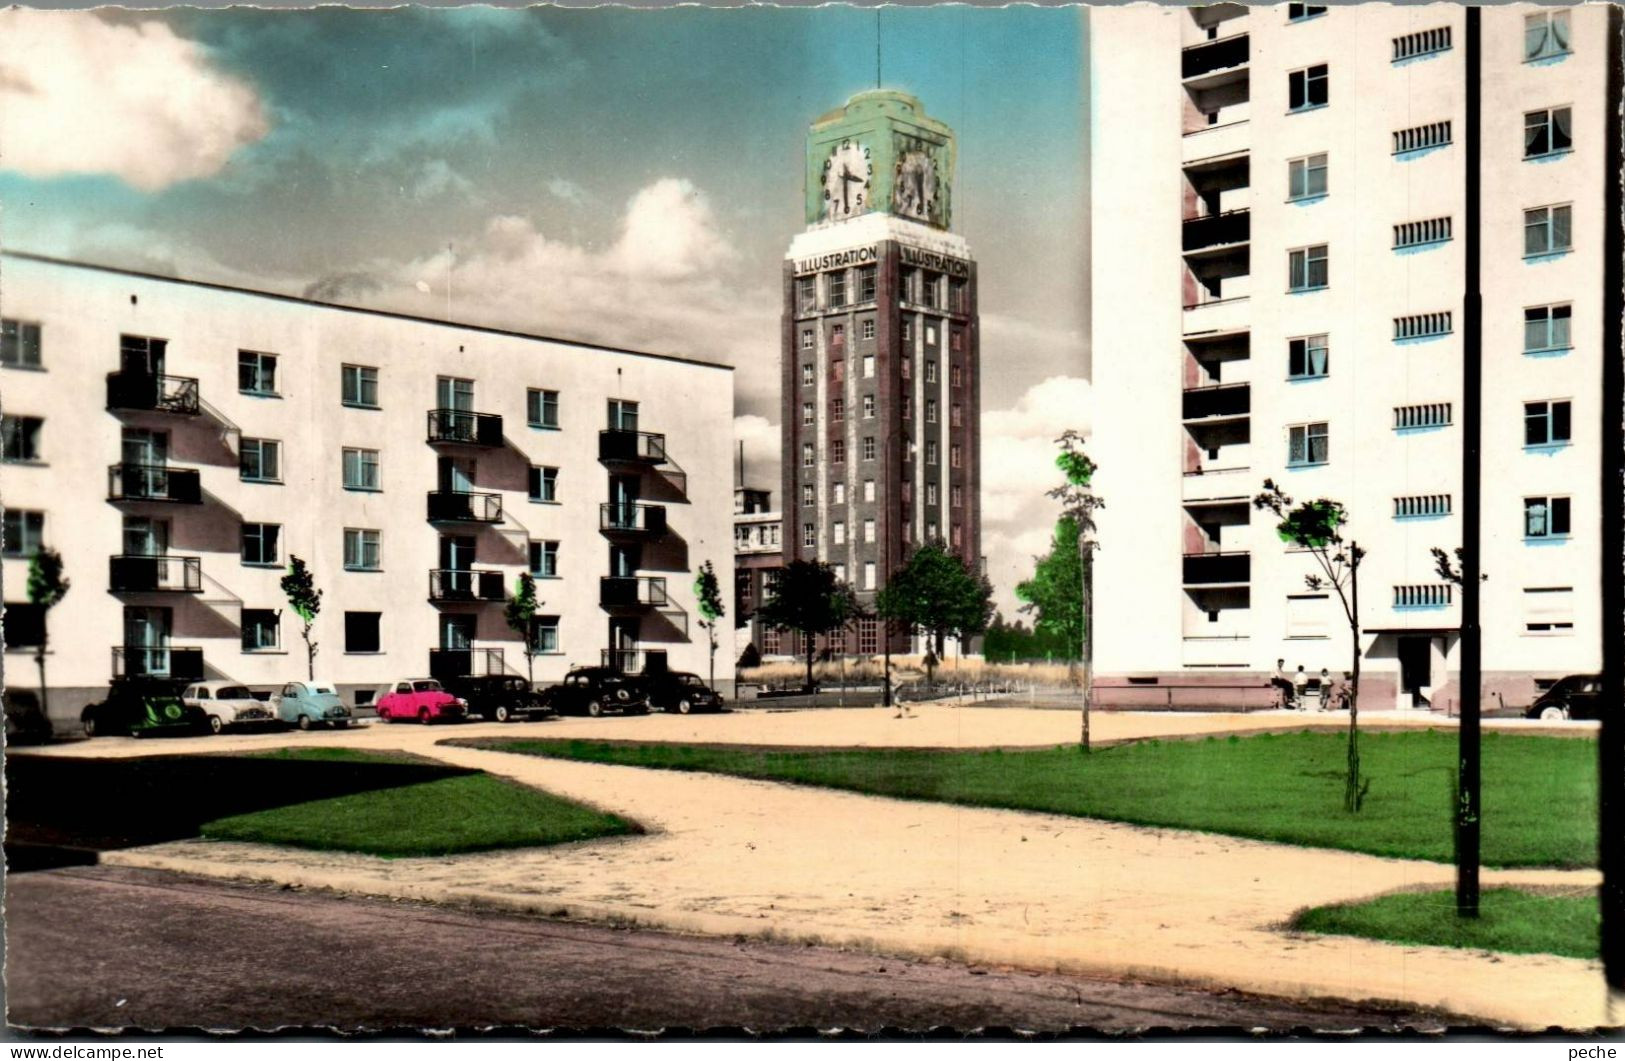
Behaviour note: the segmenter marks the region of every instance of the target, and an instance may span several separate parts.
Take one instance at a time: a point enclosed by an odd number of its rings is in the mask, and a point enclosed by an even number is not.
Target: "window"
[[[912,400],[911,395],[903,394],[901,401],[900,412],[901,418],[906,420],[912,418]]]
[[[1294,291],[1314,290],[1327,287],[1329,278],[1328,245],[1316,245],[1289,251],[1289,290]]]
[[[872,436],[864,436],[862,443],[862,447],[863,460],[870,461],[875,458],[875,438]]]
[[[863,378],[873,378],[875,371],[875,356],[872,354],[864,354],[862,361]]]
[[[241,546],[241,558],[243,563],[255,565],[275,565],[280,563],[279,546],[280,525],[264,523],[244,523],[242,527]]]
[[[1395,341],[1435,337],[1450,334],[1453,330],[1453,314],[1449,312],[1436,312],[1408,316],[1393,319],[1393,336]]]
[[[528,483],[528,494],[531,501],[541,503],[556,503],[558,499],[558,468],[532,465],[529,470]]]
[[[877,296],[877,268],[872,265],[860,267],[858,271],[858,302],[863,303],[875,301]],[[873,324],[871,320],[865,337],[872,337],[873,331]]]
[[[1572,148],[1572,127],[1570,106],[1530,112],[1525,114],[1524,158],[1539,157],[1567,151]]]
[[[873,503],[876,497],[875,486],[875,480],[871,479],[865,479],[863,486],[863,501],[867,503]]]
[[[938,504],[938,484],[932,482],[926,484],[926,493],[925,504],[934,506]]]
[[[865,561],[863,569],[863,589],[874,589],[876,585],[876,563],[873,561]]]
[[[925,361],[925,382],[930,383],[936,383],[938,378],[937,373],[937,361],[929,359]]]
[[[938,524],[934,521],[928,521],[926,524],[925,541],[932,542],[938,540]]]
[[[810,312],[817,309],[817,276],[805,276],[797,278],[796,285],[798,312]]]
[[[812,425],[815,421],[815,415],[814,404],[811,402],[804,402],[802,406],[802,421],[803,425]]]
[[[1535,208],[1524,211],[1525,257],[1564,252],[1572,250],[1572,206],[1566,204]]]
[[[802,365],[801,381],[803,385],[812,385],[814,382],[814,368],[813,364],[809,362]]]
[[[1329,79],[1327,64],[1320,64],[1289,73],[1289,109],[1295,111],[1326,105],[1329,100]]]
[[[380,636],[379,632],[381,613],[377,612],[346,611],[344,615],[345,643],[345,651],[349,653],[376,653],[380,651]]]
[[[812,484],[804,484],[802,487],[802,504],[808,506],[816,504],[816,487]]]
[[[1528,402],[1524,403],[1525,421],[1525,446],[1539,446],[1564,445],[1571,441],[1571,402],[1567,400]]]
[[[1392,154],[1399,155],[1439,147],[1450,144],[1453,138],[1452,122],[1448,121],[1430,123],[1392,132]]]
[[[559,554],[559,541],[530,540],[528,544],[528,562],[530,574],[536,578],[559,578],[558,560]]]
[[[1322,196],[1327,193],[1327,154],[1321,153],[1289,161],[1289,199],[1294,200]]]
[[[1327,463],[1329,458],[1328,425],[1323,422],[1288,427],[1288,466],[1314,465]]]
[[[1329,353],[1328,338],[1325,334],[1289,340],[1289,378],[1296,379],[1326,377],[1329,372]]]
[[[277,354],[244,350],[240,350],[238,367],[240,392],[255,395],[277,395],[276,380]]]
[[[837,520],[832,522],[832,539],[834,544],[839,545],[845,544],[846,538],[846,525],[844,521]]]
[[[814,348],[815,342],[814,332],[810,329],[804,329],[801,333],[800,343],[803,350],[810,350]]]
[[[845,503],[846,499],[846,491],[844,482],[837,481],[832,486],[832,504],[840,505]]]
[[[43,423],[42,418],[36,417],[7,415],[0,418],[0,437],[3,441],[3,459],[9,462],[33,462],[41,460],[40,439]]]
[[[4,606],[4,612],[0,619],[3,624],[4,643],[7,649],[39,646],[45,642],[45,624],[43,607],[35,604],[7,602]]]
[[[1422,584],[1418,585],[1393,585],[1393,605],[1394,609],[1419,608],[1436,608],[1445,607],[1451,604],[1453,595],[1451,584]]]
[[[951,403],[950,410],[950,426],[954,428],[963,427],[962,405],[957,403]]]
[[[1393,514],[1395,519],[1400,519],[1449,516],[1452,510],[1452,495],[1419,495],[1395,498]]]
[[[561,652],[561,647],[558,616],[547,616],[537,615],[532,618],[531,640],[536,654],[554,654]]]
[[[379,408],[378,381],[378,368],[346,364],[341,366],[341,403],[347,406],[366,408]]]
[[[374,529],[345,528],[343,537],[344,551],[343,562],[345,570],[360,571],[377,571],[381,569],[381,536],[379,531]]]
[[[938,305],[938,296],[940,280],[939,274],[922,271],[920,287],[920,302],[923,306],[934,308]]]
[[[342,452],[343,476],[343,484],[346,489],[354,490],[377,491],[381,489],[381,480],[379,464],[379,451],[359,448],[344,448]]]
[[[1557,635],[1573,634],[1573,587],[1539,587],[1523,589],[1525,629],[1526,633]]]
[[[844,439],[832,439],[830,443],[831,463],[836,464],[844,464],[845,448]]]
[[[556,430],[559,426],[559,392],[555,390],[537,389],[527,389],[527,419],[529,426]]]
[[[904,380],[908,380],[912,379],[912,362],[906,357],[899,362],[900,377]]]
[[[840,358],[835,358],[830,363],[831,382],[838,384],[844,382],[844,359]]]
[[[949,281],[949,310],[958,313],[965,313],[969,311],[968,286],[965,280],[955,278]],[[953,333],[956,342],[963,334],[956,328]],[[953,349],[960,349],[956,344]]]
[[[1305,20],[1325,13],[1328,7],[1324,5],[1314,5],[1302,3],[1288,3],[1288,20],[1293,22]]]
[[[866,340],[873,339],[876,333],[875,319],[871,318],[866,318],[861,323],[861,337]]]
[[[847,273],[843,270],[829,273],[828,293],[829,293],[828,305],[833,308],[843,307],[846,303],[847,281]]]
[[[843,398],[833,398],[831,405],[831,419],[836,422],[840,422],[844,420],[845,403]]]
[[[927,324],[925,331],[925,343],[930,346],[935,346],[937,342],[937,330],[935,325]]]
[[[912,482],[905,481],[901,484],[900,495],[902,503],[906,505],[912,502]]]
[[[1399,37],[1393,38],[1391,62],[1399,62],[1408,59],[1449,50],[1452,45],[1452,29],[1448,26],[1415,32]]]
[[[1329,594],[1289,594],[1286,599],[1286,637],[1290,639],[1325,639],[1331,636],[1331,608]]]
[[[1393,426],[1395,430],[1448,426],[1452,423],[1452,403],[1427,403],[1393,408],[1394,419]]]
[[[802,543],[804,547],[812,547],[816,546],[816,528],[814,523],[808,522],[803,524],[802,533]]]
[[[43,545],[44,512],[24,510],[6,508],[4,512],[3,527],[3,556],[21,558],[32,557]]]
[[[8,319],[0,319],[0,364],[8,367],[41,368],[41,326],[36,323]]]
[[[926,465],[937,465],[938,443],[934,440],[927,440],[926,445]]]
[[[1447,241],[1452,238],[1452,220],[1449,216],[1393,225],[1393,246],[1397,249]]]
[[[958,549],[963,547],[963,526],[957,524],[953,526],[951,534],[951,543],[954,549]]]
[[[957,444],[950,445],[950,467],[954,468],[958,468],[962,467],[962,447]]]
[[[1524,60],[1531,61],[1571,53],[1570,16],[1569,11],[1546,11],[1525,16]]]
[[[802,448],[802,466],[808,468],[813,467],[815,453],[813,443],[803,443]]]
[[[956,388],[963,385],[963,371],[960,366],[956,365],[951,368],[951,385]]]
[[[1524,340],[1525,353],[1567,349],[1571,347],[1570,326],[1572,307],[1568,304],[1526,308],[1524,312],[1525,329]]]
[[[871,518],[866,518],[863,522],[863,540],[866,544],[875,542],[876,523],[875,519]]]
[[[862,403],[863,417],[866,419],[873,419],[876,413],[876,400],[874,395],[870,394],[862,395]]]
[[[905,341],[910,340],[912,336],[912,323],[910,319],[905,318],[901,324],[901,339]]]
[[[246,651],[258,651],[275,650],[280,648],[280,625],[278,612],[270,609],[259,609],[243,608],[241,612],[241,650]]]
[[[1524,536],[1530,538],[1567,537],[1570,533],[1570,497],[1545,497],[1524,497]]]
[[[928,398],[925,403],[926,409],[925,419],[927,423],[936,423],[938,407],[936,399],[930,399]]]
[[[837,353],[844,351],[845,341],[845,328],[844,324],[833,324],[831,328],[830,340],[832,352]]]

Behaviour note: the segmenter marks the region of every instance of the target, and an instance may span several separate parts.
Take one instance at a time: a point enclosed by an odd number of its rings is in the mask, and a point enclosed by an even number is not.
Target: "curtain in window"
[[[1324,342],[1317,343],[1312,340],[1308,346],[1309,360],[1309,375],[1319,376],[1327,374],[1328,351]]]
[[[1572,208],[1567,206],[1553,208],[1551,212],[1551,249],[1555,251],[1568,249],[1571,245]]]
[[[1526,527],[1525,534],[1529,537],[1539,537],[1547,535],[1547,507],[1544,501],[1527,501],[1525,505],[1526,513]]]
[[[1556,151],[1569,149],[1572,145],[1572,110],[1566,107],[1557,109],[1551,112],[1552,132],[1552,138],[1551,149]]]
[[[1289,432],[1289,443],[1288,464],[1300,464],[1306,462],[1305,431],[1301,428],[1291,428]]]
[[[1546,50],[1549,33],[1549,23],[1546,14],[1526,16],[1526,30],[1525,49],[1526,59],[1532,59],[1539,58]]]

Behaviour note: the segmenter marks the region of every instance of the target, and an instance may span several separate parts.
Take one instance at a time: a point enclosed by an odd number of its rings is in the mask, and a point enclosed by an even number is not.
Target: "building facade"
[[[1458,666],[1459,590],[1437,574],[1430,549],[1460,546],[1468,95],[1466,9],[1448,5],[1326,7],[1293,3],[1274,7],[1114,8],[1092,12],[1094,74],[1092,297],[1097,485],[1104,496],[1096,583],[1102,703],[1160,703],[1259,686],[1281,658],[1289,669],[1348,671],[1351,633],[1335,594],[1306,586],[1315,561],[1282,545],[1270,515],[1249,503],[1269,478],[1295,499],[1337,498],[1351,514],[1346,534],[1367,552],[1358,576],[1364,705],[1448,707]],[[1489,703],[1528,704],[1543,682],[1599,667],[1604,624],[1600,611],[1599,488],[1605,414],[1596,399],[1604,358],[1621,356],[1618,310],[1606,311],[1620,271],[1604,254],[1606,231],[1620,224],[1617,143],[1607,129],[1618,105],[1617,8],[1483,7],[1479,84],[1483,405],[1483,659]]]
[[[554,681],[573,665],[707,670],[706,640],[694,621],[693,570],[709,559],[722,580],[733,579],[730,464],[731,371],[723,366],[7,253],[4,266],[5,521],[6,681],[12,690],[35,688],[39,616],[26,602],[28,559],[42,544],[61,552],[72,589],[49,615],[50,712],[59,729],[118,677],[225,678],[263,687],[306,676],[305,643],[279,584],[293,556],[305,560],[324,596],[315,626],[317,676],[364,704],[377,685],[402,676],[527,672],[523,638],[504,621],[504,603],[524,570],[534,574],[539,602],[535,680]],[[718,661],[718,677],[732,681],[731,658]]]
[[[735,579],[734,612],[736,626],[735,651],[736,659],[753,643],[759,654],[778,654],[781,638],[779,632],[763,626],[755,613],[772,590],[777,574],[783,567],[782,514],[772,508],[770,490],[738,486],[735,490]]]
[[[976,264],[963,237],[950,230],[956,143],[951,129],[926,115],[918,100],[897,91],[864,92],[810,126],[806,154],[806,228],[791,241],[783,268],[782,491],[784,559],[827,561],[867,606],[917,544],[938,541],[980,571],[979,356]],[[863,620],[834,648],[866,654],[880,651],[880,632],[874,620]],[[898,633],[892,650],[906,650],[908,637]]]

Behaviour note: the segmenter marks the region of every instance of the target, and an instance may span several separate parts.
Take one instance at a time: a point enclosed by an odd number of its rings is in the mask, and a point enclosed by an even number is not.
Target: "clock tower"
[[[786,561],[818,559],[832,565],[868,608],[894,571],[923,543],[937,541],[980,573],[979,358],[976,264],[964,239],[951,230],[956,152],[953,130],[926,115],[918,99],[898,91],[876,90],[859,94],[809,126],[805,170],[805,229],[793,238],[783,266],[782,381],[784,553]],[[881,652],[880,629],[867,619],[831,647],[863,655]],[[898,635],[891,650],[907,651],[908,637]]]

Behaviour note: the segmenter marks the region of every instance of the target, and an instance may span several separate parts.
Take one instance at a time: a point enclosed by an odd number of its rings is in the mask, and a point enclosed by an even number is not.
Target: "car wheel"
[[[511,721],[513,717],[509,708],[505,705],[498,705],[493,710],[493,717],[496,722],[503,723]]]
[[[678,700],[676,707],[677,712],[684,715],[692,713],[692,704],[689,698],[685,697]]]
[[[431,715],[428,708],[424,707],[419,710],[417,718],[420,724],[427,725],[431,724]]]
[[[213,735],[218,735],[223,731],[224,727],[223,721],[220,716],[210,715],[208,718],[208,726],[209,732]]]
[[[302,731],[309,731],[313,725],[308,715],[302,714],[297,718],[297,726]]]
[[[600,700],[592,700],[588,702],[586,710],[589,717],[599,717],[603,714],[604,706]]]
[[[1562,721],[1569,719],[1569,712],[1566,706],[1553,704],[1545,707],[1540,711],[1539,718],[1543,721]]]
[[[97,736],[97,724],[94,716],[88,715],[82,716],[82,726],[84,734],[88,739]]]

